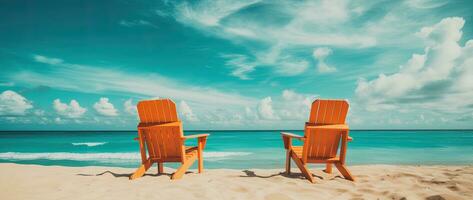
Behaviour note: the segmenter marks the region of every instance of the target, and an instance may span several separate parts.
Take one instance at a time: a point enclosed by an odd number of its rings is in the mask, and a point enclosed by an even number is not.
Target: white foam
[[[31,153],[9,152],[4,153],[0,153],[0,159],[19,160],[33,160],[37,159],[60,160],[67,160],[86,161],[115,159],[128,160],[134,160],[140,158],[138,153],[70,153],[66,152],[44,153]]]
[[[209,158],[211,159],[209,160],[221,160],[228,159],[231,157],[244,156],[252,154],[251,152],[205,152],[204,150],[204,159]]]
[[[107,143],[108,142],[84,142],[82,143],[72,143],[72,145],[77,146],[86,146],[90,147],[103,145]]]
[[[5,153],[0,153],[0,159],[11,160],[35,160],[39,159],[56,160],[63,160],[86,161],[91,161],[130,160],[140,160],[140,154],[136,152],[110,153],[73,153],[65,152],[43,153],[33,153],[11,152],[7,152]],[[252,152],[204,152],[204,159],[208,158],[211,160],[218,160],[227,159],[231,157],[240,156],[250,155]]]

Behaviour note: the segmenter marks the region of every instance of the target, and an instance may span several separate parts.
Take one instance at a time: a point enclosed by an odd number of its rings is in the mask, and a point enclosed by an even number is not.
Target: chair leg
[[[286,166],[285,164],[286,170],[286,174],[288,175],[290,174],[291,162],[291,150],[288,149],[286,153]]]
[[[325,172],[329,174],[333,173],[332,172],[332,164],[331,163],[327,163],[326,166]]]
[[[203,171],[203,155],[201,145],[199,145],[198,150],[198,156],[197,154],[198,160],[198,173],[202,173]]]
[[[298,167],[301,171],[304,176],[305,177],[312,183],[316,182],[315,181],[312,175],[312,174],[305,163],[303,163],[301,159],[297,157],[294,153],[291,153],[291,156],[292,158],[295,162]]]
[[[335,163],[335,165],[340,172],[345,178],[346,179],[348,180],[355,181],[354,177],[352,176],[350,172],[346,167],[346,166],[340,163]]]
[[[140,166],[129,178],[131,180],[139,178],[143,176],[147,170],[151,167],[152,163],[150,160],[147,160],[146,162],[141,165]]]
[[[164,163],[162,162],[158,162],[158,174],[160,174],[164,173]]]
[[[182,164],[172,176],[171,179],[173,179],[173,180],[182,178],[182,177],[189,167],[194,163],[197,158],[197,156],[194,152],[193,156],[183,162]]]

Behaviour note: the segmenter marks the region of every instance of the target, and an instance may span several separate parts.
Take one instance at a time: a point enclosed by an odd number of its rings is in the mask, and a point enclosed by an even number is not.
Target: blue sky
[[[472,1],[423,0],[401,1],[229,1],[224,0],[210,1],[4,1],[0,7],[0,123],[1,130],[88,130],[92,129],[133,130],[137,122],[135,106],[140,99],[170,98],[175,101],[186,129],[301,129],[308,116],[310,103],[317,98],[341,98],[350,100],[349,124],[356,129],[451,128],[473,128],[473,39],[472,13],[473,7]]]

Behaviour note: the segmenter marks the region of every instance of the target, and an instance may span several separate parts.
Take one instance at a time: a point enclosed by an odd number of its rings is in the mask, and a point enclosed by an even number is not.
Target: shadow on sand
[[[243,170],[242,172],[246,175],[241,175],[238,177],[249,178],[264,178],[264,179],[273,177],[280,176],[288,178],[306,180],[302,173],[296,173],[292,172],[289,174],[284,173],[286,172],[280,172],[275,174],[267,175],[265,176],[256,174],[254,171],[248,170]],[[75,175],[82,176],[100,176],[104,175],[109,174],[116,178],[128,178],[133,174],[131,173],[117,173],[110,171],[104,171],[104,172],[96,174],[77,174]],[[146,176],[153,176],[151,177],[166,176],[171,177],[173,173],[169,173],[153,174],[147,173],[143,175]],[[321,176],[320,176],[313,174],[314,177],[320,179],[325,179]],[[336,178],[344,179],[344,178],[340,176],[336,176],[331,178],[332,179],[338,179]],[[192,172],[188,171],[184,174],[191,174],[195,172]]]
[[[257,175],[254,171],[248,170],[243,170],[242,172],[246,174],[244,175],[239,176],[239,177],[258,178],[269,178],[273,177],[280,176],[288,178],[299,179],[304,179],[305,181],[305,177],[301,174],[303,173],[296,173],[292,172],[289,174],[284,173],[286,172],[281,172],[276,174],[266,175],[268,176]],[[323,177],[316,175],[313,174],[314,177],[321,179],[323,179]]]
[[[128,178],[134,173],[117,173],[110,171],[104,171],[104,172],[96,174],[77,174],[75,175],[82,176],[100,176],[108,174],[110,174],[116,178]],[[171,177],[173,174],[174,173],[169,173],[153,174],[147,173],[142,176],[151,176],[155,177],[160,176],[167,176]],[[184,174],[189,174],[194,172],[187,172]]]

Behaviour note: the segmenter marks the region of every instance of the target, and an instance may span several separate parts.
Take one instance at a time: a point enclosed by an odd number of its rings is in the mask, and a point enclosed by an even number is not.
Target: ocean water
[[[138,142],[133,140],[137,132],[129,131],[116,132],[112,131],[65,131],[63,132],[0,132],[0,162],[8,162],[26,164],[55,165],[68,166],[113,166],[134,168],[140,165],[139,147]],[[348,165],[385,164],[445,165],[454,165],[473,164],[473,131],[468,130],[456,131],[439,130],[431,131],[420,131],[416,130],[408,131],[360,131],[354,130],[349,133],[355,140],[348,145],[348,152],[347,159]],[[211,135],[208,140],[204,155],[205,168],[250,169],[275,169],[284,167],[285,152],[279,131],[210,131]],[[194,134],[199,132],[186,131],[185,135]],[[291,131],[297,134],[303,135],[303,131]],[[176,167],[178,164],[165,164],[169,167]],[[188,141],[187,145],[193,145],[196,141]]]

